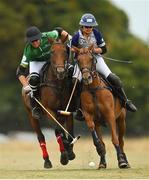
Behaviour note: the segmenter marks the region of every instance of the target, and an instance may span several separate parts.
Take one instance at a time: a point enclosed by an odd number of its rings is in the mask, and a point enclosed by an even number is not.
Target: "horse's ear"
[[[74,46],[71,48],[71,50],[72,52],[79,53],[80,49]]]

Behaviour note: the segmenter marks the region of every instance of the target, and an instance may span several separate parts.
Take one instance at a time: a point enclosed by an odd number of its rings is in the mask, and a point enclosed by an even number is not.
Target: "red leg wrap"
[[[57,137],[56,135],[57,141],[59,144],[60,152],[63,152],[65,150],[64,145],[62,139],[60,135],[58,135]]]
[[[43,157],[44,159],[48,157],[49,157],[46,146],[46,143],[44,142],[40,142],[40,146],[42,150]]]

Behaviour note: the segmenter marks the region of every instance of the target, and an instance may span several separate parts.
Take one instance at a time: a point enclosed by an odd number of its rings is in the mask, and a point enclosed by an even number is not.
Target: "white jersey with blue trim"
[[[79,48],[83,48],[91,46],[93,43],[94,45],[94,47],[101,47],[105,46],[105,42],[103,38],[101,40],[102,43],[98,45],[97,46],[97,41],[93,32],[93,30],[88,37],[83,36],[82,32],[80,31],[82,30],[79,30],[79,34],[78,45]]]

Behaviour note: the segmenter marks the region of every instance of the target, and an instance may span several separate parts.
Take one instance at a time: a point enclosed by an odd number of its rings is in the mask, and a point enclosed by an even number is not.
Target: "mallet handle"
[[[46,114],[49,114],[52,119],[66,132],[74,141],[74,137],[63,127],[51,113],[42,105],[40,101],[38,101],[38,99],[34,97],[33,97],[38,104],[48,113]]]
[[[68,103],[66,107],[65,112],[67,112],[69,106],[73,95],[78,81],[78,78],[76,78],[75,81],[72,92],[71,93]]]

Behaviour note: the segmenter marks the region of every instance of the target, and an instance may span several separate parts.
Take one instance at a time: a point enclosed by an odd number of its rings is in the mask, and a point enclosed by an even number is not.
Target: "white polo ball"
[[[93,162],[89,162],[89,164],[88,164],[90,167],[94,167],[95,165],[95,163]]]

